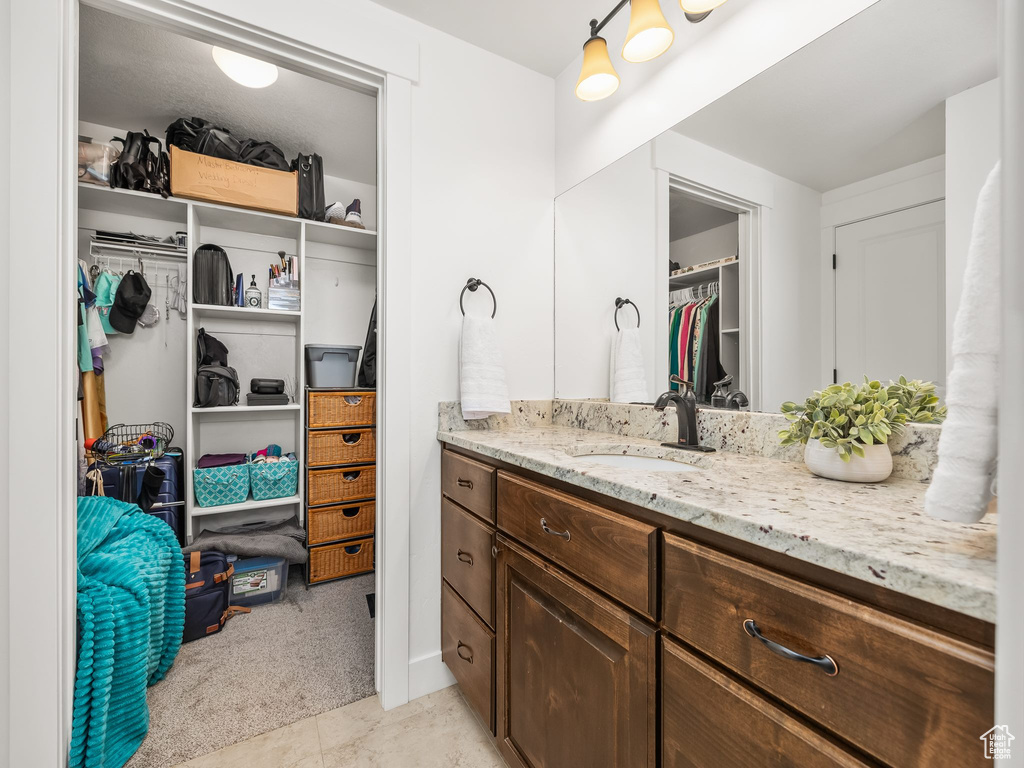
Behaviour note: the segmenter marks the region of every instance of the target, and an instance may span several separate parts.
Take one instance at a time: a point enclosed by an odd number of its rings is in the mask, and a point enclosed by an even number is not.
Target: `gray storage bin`
[[[356,383],[357,364],[361,346],[305,345],[305,352],[307,385],[314,388],[329,388],[354,387]]]

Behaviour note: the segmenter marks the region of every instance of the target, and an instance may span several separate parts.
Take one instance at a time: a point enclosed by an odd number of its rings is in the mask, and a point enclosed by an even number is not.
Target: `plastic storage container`
[[[234,562],[234,573],[231,577],[229,596],[231,605],[244,606],[248,607],[280,601],[285,597],[288,573],[288,564],[286,558],[266,557],[239,559]]]
[[[80,137],[78,144],[78,180],[82,182],[103,186],[109,186],[110,172],[112,164],[120,156],[120,150],[108,144],[95,142]]]
[[[361,346],[305,345],[305,352],[307,385],[314,388],[333,388],[354,387],[356,382],[356,369]]]

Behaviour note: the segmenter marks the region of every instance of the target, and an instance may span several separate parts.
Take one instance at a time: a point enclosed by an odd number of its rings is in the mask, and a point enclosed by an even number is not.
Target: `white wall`
[[[677,177],[752,203],[763,206],[760,306],[760,325],[755,317],[751,324],[752,335],[761,335],[761,410],[775,411],[784,400],[798,400],[820,385],[820,338],[821,309],[818,279],[820,193],[672,131],[655,139],[655,165]]]
[[[8,766],[9,722],[9,580],[7,551],[9,546],[8,451],[9,439],[8,416],[8,374],[8,335],[4,331],[0,336],[0,560],[0,623],[0,766]],[[0,148],[4,148],[0,161],[0,263],[7,264],[9,259],[10,187],[9,155],[11,151],[10,140],[10,75],[11,69],[10,46],[10,3],[0,3]],[[0,289],[0,302],[5,313],[9,312],[9,303],[7,299],[8,281],[4,280]]]
[[[656,296],[657,242],[656,197],[656,173],[652,167],[650,145],[645,145],[558,197],[555,204],[555,395],[562,398],[609,398],[609,353],[614,334],[615,298],[630,298],[640,310],[649,400],[656,396],[656,338],[652,328],[660,319]],[[619,312],[620,327],[632,327],[636,322],[636,313],[628,305]]]
[[[662,4],[676,35],[673,48],[652,62],[628,65],[618,55],[628,22],[628,13],[620,13],[604,31],[621,84],[617,92],[601,102],[583,103],[573,93],[582,57],[582,53],[556,78],[554,94],[557,137],[557,191],[562,192],[662,133],[692,114],[876,2],[872,0],[761,0],[726,3],[700,24],[687,23],[677,2]]]
[[[953,323],[959,303],[977,199],[988,174],[1000,157],[1000,84],[998,78],[948,98],[946,102],[946,319],[947,374],[952,364]]]
[[[714,228],[672,241],[669,247],[670,259],[684,266],[691,266],[736,255],[738,244],[738,222],[731,222]]]

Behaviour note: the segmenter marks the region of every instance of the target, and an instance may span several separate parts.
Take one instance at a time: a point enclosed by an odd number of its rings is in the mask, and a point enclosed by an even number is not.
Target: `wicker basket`
[[[313,545],[342,540],[373,535],[375,528],[375,503],[370,501],[356,504],[312,509],[308,510],[308,544]]]
[[[370,538],[344,543],[312,548],[309,551],[309,581],[313,583],[373,571],[373,562],[374,539]]]
[[[375,466],[368,466],[308,471],[307,492],[309,506],[335,504],[374,497],[376,488]]]
[[[339,427],[372,425],[376,423],[375,391],[355,392],[308,392],[308,427],[312,429]]]
[[[376,457],[375,430],[371,428],[353,429],[308,432],[307,438],[308,466],[323,466],[374,462]]]

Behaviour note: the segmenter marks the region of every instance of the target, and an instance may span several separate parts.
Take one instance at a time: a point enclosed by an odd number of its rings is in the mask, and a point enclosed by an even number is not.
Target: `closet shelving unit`
[[[696,268],[688,272],[670,275],[669,280],[669,291],[675,291],[715,282],[719,282],[719,310],[720,314],[719,343],[719,356],[725,370],[734,376],[734,388],[744,389],[746,385],[741,363],[740,302],[740,277],[739,260]]]
[[[189,541],[199,532],[193,522],[216,516],[232,516],[232,522],[244,522],[248,513],[292,507],[301,524],[305,521],[304,484],[300,482],[295,496],[263,501],[248,499],[242,503],[203,508],[195,504],[192,468],[202,453],[240,452],[273,442],[294,453],[303,468],[305,440],[304,321],[308,307],[306,243],[316,243],[377,252],[377,232],[210,203],[87,184],[79,184],[79,209],[181,224],[187,235],[187,273],[191,281],[194,250],[205,242],[218,242],[223,233],[274,238],[274,246],[240,247],[231,256],[233,269],[246,275],[254,273],[265,279],[267,267],[280,249],[297,258],[302,303],[299,311],[202,305],[193,302],[191,286],[188,290],[186,361],[180,361],[185,377],[186,406],[185,465],[187,480],[185,532]],[[214,336],[228,337],[229,364],[238,371],[241,392],[239,406],[196,408],[192,406],[195,372],[195,340],[199,327],[207,327]],[[244,401],[250,377],[291,378],[295,402],[283,406],[246,406]],[[159,375],[175,375],[171,366]],[[280,352],[290,346],[291,355]]]

